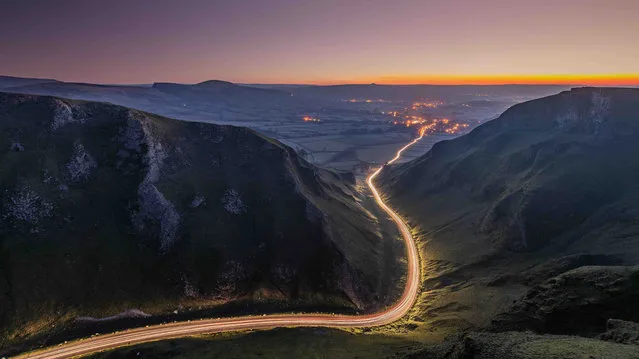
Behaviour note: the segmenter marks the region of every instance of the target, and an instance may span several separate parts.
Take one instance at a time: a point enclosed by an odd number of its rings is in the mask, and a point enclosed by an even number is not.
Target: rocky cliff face
[[[151,315],[201,309],[240,299],[255,301],[277,301],[283,308],[303,305],[363,309],[373,306],[375,283],[381,269],[368,255],[375,252],[380,239],[373,231],[376,226],[355,200],[359,194],[338,174],[314,168],[285,146],[245,128],[176,121],[117,106],[36,96],[0,94],[0,332],[5,343],[15,342],[81,317],[102,317],[137,308]]]

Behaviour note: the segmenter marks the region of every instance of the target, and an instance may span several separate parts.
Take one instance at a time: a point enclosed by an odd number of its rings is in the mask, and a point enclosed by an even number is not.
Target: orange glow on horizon
[[[356,79],[343,81],[320,81],[315,84],[322,85],[353,84],[368,84],[373,83],[381,85],[413,85],[420,84],[443,85],[494,85],[517,84],[544,85],[568,85],[601,86],[639,86],[639,74],[559,74],[537,75],[411,75],[408,74],[404,75],[390,75]]]

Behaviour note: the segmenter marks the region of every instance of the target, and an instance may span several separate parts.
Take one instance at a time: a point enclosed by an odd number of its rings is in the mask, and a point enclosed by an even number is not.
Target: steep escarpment
[[[102,318],[134,309],[153,315],[201,310],[234,301],[277,302],[282,309],[309,306],[366,310],[376,305],[377,283],[384,269],[379,263],[382,241],[376,233],[374,219],[362,209],[352,182],[340,174],[314,168],[284,145],[244,128],[177,121],[117,106],[39,96],[0,94],[0,325],[2,342],[9,344],[65,326],[80,317]]]
[[[601,89],[583,88],[514,106],[497,119],[481,126],[466,136],[437,144],[428,154],[412,162],[385,172],[384,185],[392,194],[392,200],[420,226],[434,229],[444,225],[444,217],[473,239],[483,255],[503,248],[518,252],[535,251],[551,246],[580,248],[580,237],[587,237],[590,245],[596,245],[597,240],[588,237],[603,225],[615,225],[606,219],[619,218],[632,227],[636,209],[631,199],[636,196],[639,165],[635,159],[639,153],[636,137],[639,132],[639,91],[632,89]],[[608,248],[604,251],[626,256],[624,242],[618,234],[602,239]],[[633,261],[639,258],[628,254]]]
[[[619,283],[605,280],[595,281],[600,290],[593,295],[598,304],[581,308],[569,297],[581,295],[576,288],[557,289],[544,281],[555,279],[560,283],[574,284],[573,277],[563,273],[585,266],[605,266],[596,274],[604,278],[615,278],[616,269],[606,269],[609,265],[626,266],[639,263],[639,149],[639,89],[579,88],[552,96],[516,105],[494,120],[457,139],[437,143],[430,152],[414,161],[384,170],[380,180],[391,202],[419,230],[425,251],[426,280],[423,287],[430,296],[438,299],[424,305],[424,310],[433,321],[451,323],[456,327],[489,327],[498,313],[512,313],[501,318],[501,330],[529,329],[557,334],[573,334],[578,327],[603,328],[608,317],[637,321],[637,315],[624,310],[610,297],[627,298],[618,293]],[[548,289],[547,300],[553,303],[568,303],[555,316],[567,326],[561,327],[542,312],[550,307],[537,296],[542,287]],[[570,316],[568,312],[584,318],[571,319],[572,327],[565,322]],[[456,310],[437,304],[454,301]],[[528,315],[530,321],[517,323],[515,318]],[[637,295],[627,291],[629,301]],[[583,288],[591,285],[584,279]],[[634,288],[631,280],[626,288]]]

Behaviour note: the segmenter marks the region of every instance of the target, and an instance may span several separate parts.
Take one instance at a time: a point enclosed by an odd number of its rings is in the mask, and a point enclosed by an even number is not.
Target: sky
[[[0,5],[0,75],[52,78],[67,81],[100,83],[137,84],[163,81],[193,83],[214,79],[245,83],[305,83],[326,84],[349,83],[432,83],[436,84],[491,83],[557,83],[607,85],[639,85],[638,0],[248,0],[1,0]]]

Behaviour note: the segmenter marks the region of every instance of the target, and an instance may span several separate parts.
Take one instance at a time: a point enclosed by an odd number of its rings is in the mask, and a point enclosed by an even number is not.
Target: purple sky
[[[110,83],[145,83],[157,81],[197,82],[209,79],[220,79],[238,82],[302,83],[379,82],[426,82],[430,79],[450,77],[572,75],[639,75],[639,0],[273,0],[2,0],[0,4],[0,74],[30,77],[49,77],[71,81]]]

